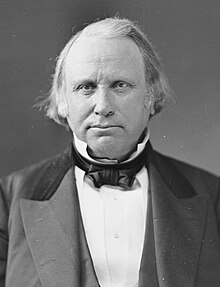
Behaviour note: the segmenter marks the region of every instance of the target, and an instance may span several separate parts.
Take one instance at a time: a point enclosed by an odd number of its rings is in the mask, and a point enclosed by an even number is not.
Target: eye
[[[132,86],[128,83],[123,81],[118,81],[113,84],[113,88],[115,88],[119,90],[124,90]]]
[[[86,83],[81,85],[76,89],[81,91],[85,94],[89,94],[95,90],[96,86],[94,83]]]

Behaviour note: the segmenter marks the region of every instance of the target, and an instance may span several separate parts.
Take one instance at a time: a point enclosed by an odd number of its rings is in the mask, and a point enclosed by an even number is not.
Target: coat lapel
[[[202,241],[204,237],[207,215],[207,199],[203,197],[199,197],[194,191],[192,187],[172,165],[163,165],[163,161],[155,163],[149,162],[149,167],[150,189],[152,196],[153,224],[155,243],[156,262],[159,286],[164,287],[179,286],[177,287],[194,286],[198,270]]]
[[[147,217],[145,233],[145,237],[141,262],[139,274],[139,283],[138,287],[143,287],[148,286],[159,287],[158,282],[157,274],[156,261],[155,250],[154,233],[153,229],[152,200],[151,194],[149,191],[148,196]]]
[[[202,242],[204,237],[207,215],[207,199],[197,195],[190,184],[184,178],[172,165],[167,165],[168,161],[160,159],[150,158],[148,162],[149,182],[150,190],[152,201],[152,210],[151,214],[153,223],[150,227],[148,234],[151,230],[154,235],[151,240],[146,241],[148,235],[146,233],[145,243],[140,274],[142,282],[140,286],[145,286],[146,282],[150,286],[155,286],[157,280],[154,275],[154,284],[152,285],[150,280],[150,268],[147,275],[142,276],[148,263],[148,256],[144,256],[149,253],[145,247],[155,245],[156,264],[152,261],[153,270],[156,265],[159,287],[170,287],[174,286],[183,287],[193,287],[196,278]],[[78,204],[76,189],[72,168],[66,173],[57,190],[49,200],[45,201],[21,199],[21,205],[22,217],[28,243],[40,278],[44,287],[56,287],[60,286],[73,287],[81,287],[80,271],[81,245],[79,237],[79,230],[83,230],[83,226],[79,224],[79,216]]]
[[[38,201],[23,199],[21,201],[21,207],[23,222],[28,243],[38,272],[41,280],[44,287],[58,287],[62,286],[69,287],[80,287],[80,256],[78,224],[78,215],[79,215],[77,203],[76,194],[73,190],[76,189],[74,176],[71,168],[64,177],[55,194],[47,201]]]

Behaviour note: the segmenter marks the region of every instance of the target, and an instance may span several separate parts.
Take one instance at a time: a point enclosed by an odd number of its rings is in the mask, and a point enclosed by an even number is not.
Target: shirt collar
[[[90,156],[87,151],[87,144],[84,142],[78,139],[74,133],[73,135],[73,143],[75,146],[78,152],[85,158],[93,162],[94,162],[110,163],[114,164],[118,163],[118,160],[113,160],[103,159],[98,161],[94,159],[91,157]],[[130,156],[126,161],[123,161],[123,163],[131,161],[133,159],[139,155],[144,149],[149,139],[149,135],[150,135],[148,128],[145,136],[142,142],[137,145],[137,148]]]

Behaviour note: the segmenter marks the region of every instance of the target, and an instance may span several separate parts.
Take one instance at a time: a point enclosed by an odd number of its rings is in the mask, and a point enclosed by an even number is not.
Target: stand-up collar
[[[78,139],[74,133],[73,136],[73,143],[80,154],[87,159],[93,162],[100,162],[110,164],[117,164],[118,162],[118,160],[116,160],[102,159],[98,161],[93,158],[89,155],[87,151],[87,147],[88,147],[86,143]],[[138,156],[144,149],[149,139],[150,134],[148,129],[142,142],[138,144],[136,149],[130,156],[127,160],[122,162],[123,163],[130,161]]]

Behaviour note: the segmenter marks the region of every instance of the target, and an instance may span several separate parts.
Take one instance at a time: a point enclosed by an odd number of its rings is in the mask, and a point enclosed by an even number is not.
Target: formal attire
[[[148,177],[147,170],[142,161],[143,153],[146,144],[149,138],[148,132],[141,142],[137,145],[137,149],[131,154],[127,160],[123,161],[124,164],[129,163],[131,170],[134,166],[134,161],[141,157],[139,162],[141,167],[137,169],[135,179],[131,187],[123,188],[117,185],[108,185],[104,184],[97,188],[86,174],[86,172],[78,167],[75,168],[76,183],[86,237],[99,283],[103,287],[131,287],[138,286],[139,271],[144,242],[147,209]],[[83,158],[89,160],[90,164],[100,164],[88,155],[86,143],[79,140],[74,135],[74,146],[76,151],[78,151]],[[102,159],[105,169],[107,164],[113,164],[108,167],[115,166],[116,161]],[[103,165],[99,168],[103,169]]]
[[[88,238],[84,223],[86,217],[86,208],[83,213],[79,206],[80,199],[77,192],[76,171],[75,161],[70,148],[62,154],[12,174],[1,180],[0,193],[0,286],[13,287],[63,287],[96,287],[100,286],[99,277],[88,245],[95,240]],[[204,287],[218,287],[220,283],[220,272],[219,211],[220,205],[219,200],[220,182],[219,178],[202,170],[160,154],[152,149],[148,142],[145,164],[148,175],[146,228],[140,262],[137,286],[142,287],[191,287],[195,286]]]

